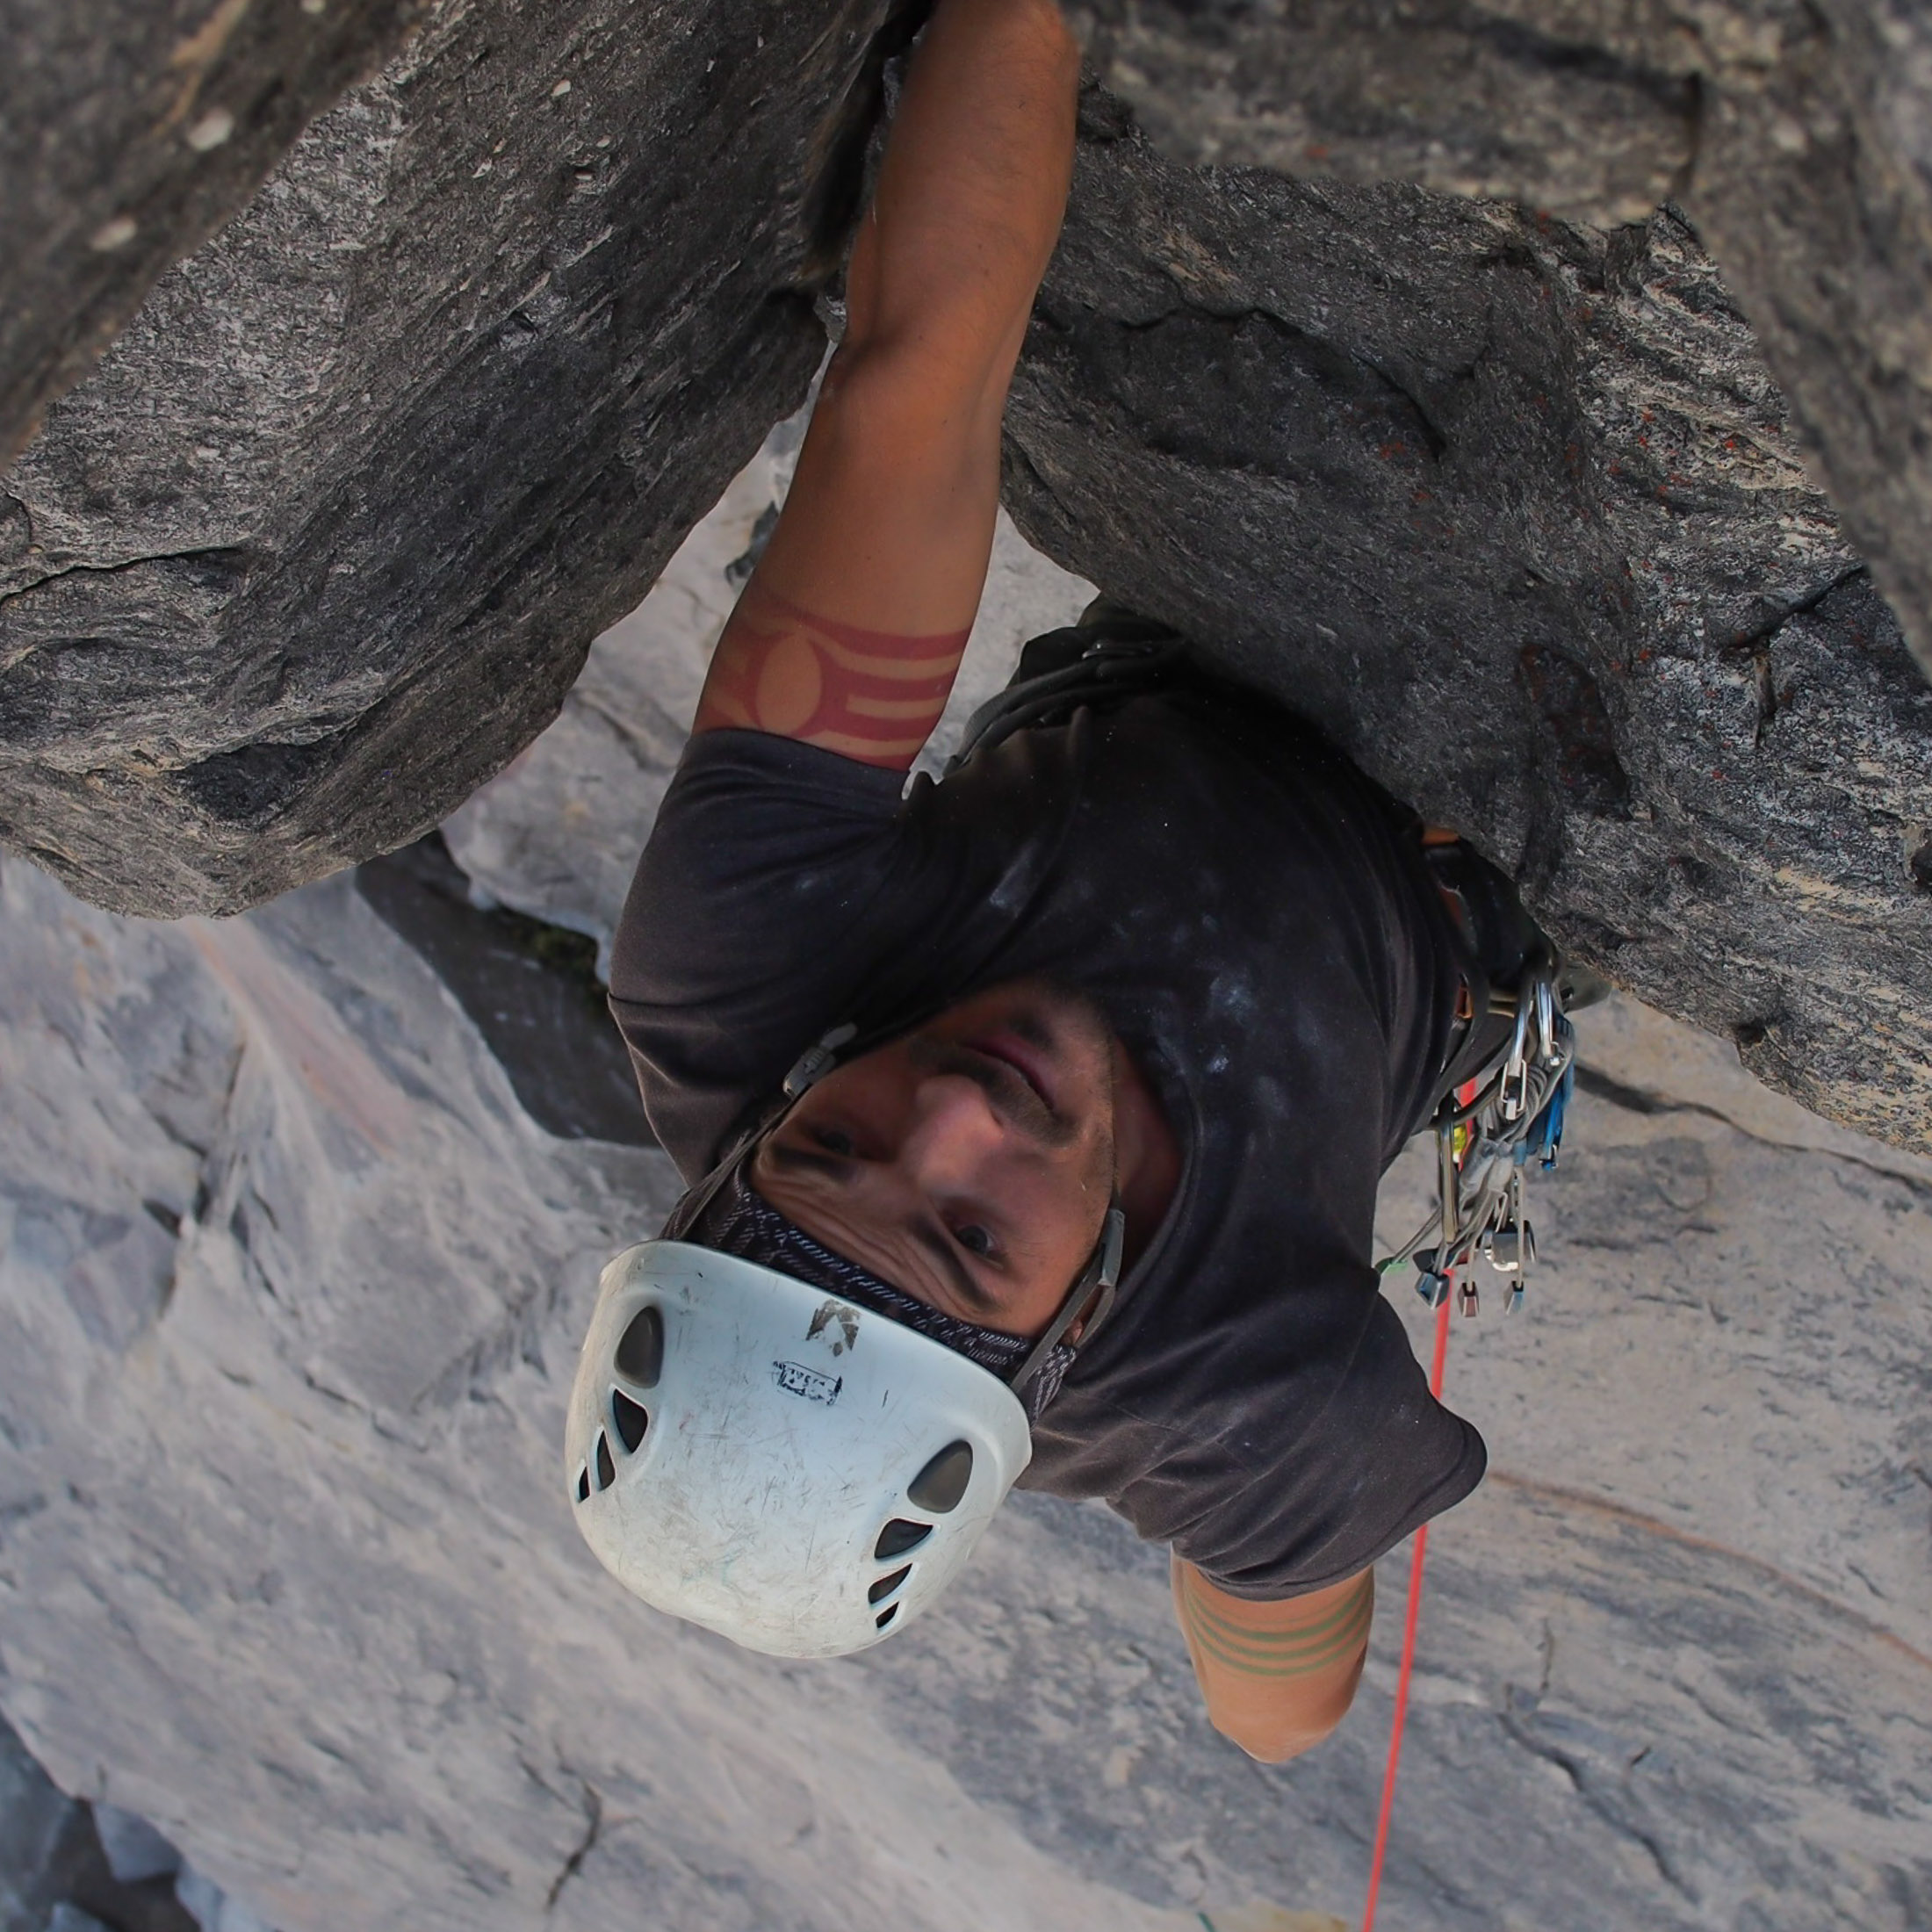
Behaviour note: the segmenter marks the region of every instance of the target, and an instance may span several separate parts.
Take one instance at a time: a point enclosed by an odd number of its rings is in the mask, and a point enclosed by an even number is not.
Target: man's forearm
[[[940,0],[916,55],[847,276],[847,335],[827,374],[785,506],[764,556],[720,642],[694,728],[750,727],[874,763],[904,769],[939,719],[981,595],[997,515],[1001,415],[1035,292],[1056,239],[1071,171],[1078,55],[1052,0]]]
[[[984,378],[1003,399],[1037,287],[1058,236],[1071,171],[1078,63],[1077,49],[1053,0],[940,0],[912,66],[872,204],[856,242],[848,279],[848,347],[855,354],[908,352],[926,370],[934,358],[984,364]]]
[[[1071,171],[1078,56],[1053,0],[941,0],[917,51],[883,162],[875,202],[861,223],[847,275],[847,332],[825,382],[788,502],[758,573],[762,586],[799,608],[872,630],[930,637],[969,629],[980,596],[997,508],[1000,426],[1006,399],[1036,290],[1057,237]]]

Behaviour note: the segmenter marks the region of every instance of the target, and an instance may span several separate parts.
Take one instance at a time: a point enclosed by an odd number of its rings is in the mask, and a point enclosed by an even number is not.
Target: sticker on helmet
[[[854,1345],[860,1324],[860,1310],[835,1299],[827,1299],[813,1314],[806,1332],[805,1340],[821,1339],[828,1341],[834,1357]]]
[[[829,1405],[835,1402],[842,1388],[842,1378],[829,1377],[795,1362],[778,1360],[773,1363],[774,1380],[782,1391]]]

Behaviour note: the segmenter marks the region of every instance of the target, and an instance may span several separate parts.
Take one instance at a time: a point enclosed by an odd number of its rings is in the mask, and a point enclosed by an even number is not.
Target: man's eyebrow
[[[766,1150],[775,1164],[782,1167],[815,1171],[840,1182],[847,1182],[852,1178],[854,1164],[851,1161],[821,1150],[792,1146],[774,1140],[768,1143]]]
[[[984,1315],[998,1314],[1001,1306],[1000,1300],[977,1278],[953,1242],[917,1213],[906,1223],[912,1236],[935,1257],[962,1298],[978,1313]]]

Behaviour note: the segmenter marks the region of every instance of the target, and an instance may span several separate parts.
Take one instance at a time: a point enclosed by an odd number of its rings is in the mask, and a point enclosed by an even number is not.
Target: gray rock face
[[[569,1523],[560,1414],[599,1260],[660,1214],[674,1185],[661,1155],[543,1133],[457,999],[344,880],[230,922],[160,926],[96,912],[12,860],[0,865],[0,1705],[67,1790],[150,1816],[213,1882],[282,1932],[635,1929],[641,1899],[663,1932],[965,1932],[1033,1924],[1079,1932],[1327,1931],[1357,1921],[1388,1726],[1405,1562],[1385,1564],[1367,1684],[1338,1737],[1287,1770],[1262,1772],[1207,1729],[1166,1598],[1164,1561],[1099,1509],[1020,1498],[945,1606],[893,1643],[850,1663],[797,1666],[747,1654],[645,1611],[598,1573]],[[1584,1016],[1588,1074],[1562,1168],[1538,1200],[1547,1258],[1524,1318],[1457,1324],[1448,1386],[1491,1443],[1489,1482],[1436,1530],[1385,1908],[1388,1924],[1594,1932],[1605,1920],[1680,1932],[1918,1932],[1932,1903],[1926,1407],[1932,1165],[1831,1128],[1752,1085],[1719,1047],[1623,1003]],[[1390,1178],[1381,1236],[1407,1234],[1426,1177],[1407,1164]]]
[[[460,809],[443,827],[451,851],[474,885],[524,915],[583,933],[595,941],[607,978],[609,947],[643,845],[682,749],[712,651],[748,572],[751,551],[788,486],[807,415],[783,422],[688,538],[641,606],[598,639],[557,721],[507,768]],[[973,710],[1007,681],[1027,638],[1076,621],[1095,590],[1026,544],[1004,513],[998,519],[988,580],[952,696],[918,768],[938,773]]]
[[[423,11],[422,0],[317,0],[263,7],[203,0],[156,7],[122,0],[12,0],[4,11],[5,67],[0,69],[0,466],[13,458],[37,427],[43,408],[81,378],[140,305],[155,278],[244,204],[313,116],[386,54]]]
[[[1310,714],[1392,791],[1474,837],[1516,875],[1561,941],[1643,999],[1739,1042],[1753,1071],[1820,1112],[1909,1146],[1932,1145],[1932,693],[1802,463],[1782,399],[1707,256],[1674,214],[1609,234],[1543,220],[1506,204],[1168,163],[1099,95],[1091,96],[1071,218],[1037,309],[1008,420],[1006,502],[1023,531],[1065,566],[1197,636],[1217,660]]]
[[[1699,37],[1674,26],[1669,6],[1581,0],[1406,0],[1374,8],[1343,0],[1077,0],[1067,10],[1104,84],[1129,101],[1157,144],[1178,158],[1363,183],[1408,179],[1441,192],[1523,200],[1575,220],[1611,224],[1641,220],[1684,189],[1698,147]]]
[[[660,1215],[675,1185],[661,1155],[539,1126],[485,1001],[453,971],[464,951],[376,917],[373,867],[230,922],[159,926],[100,913],[11,861],[0,869],[0,1703],[68,1790],[152,1816],[228,1900],[289,1932],[636,1928],[640,1898],[663,1932],[964,1932],[1036,1924],[1074,1932],[1313,1931],[1357,1924],[1389,1716],[1406,1559],[1385,1563],[1366,1684],[1339,1735],[1294,1767],[1261,1772],[1208,1730],[1168,1606],[1163,1560],[1097,1507],[1017,1498],[946,1605],[892,1644],[847,1664],[796,1666],[751,1656],[644,1611],[597,1573],[568,1523],[560,1417],[598,1261]],[[1433,1532],[1417,1679],[1383,1909],[1389,1925],[1597,1932],[1605,1919],[1671,1932],[1920,1932],[1932,1907],[1928,1356],[1932,1164],[1832,1128],[1752,1081],[1728,1047],[1620,1000],[1581,1016],[1586,1066],[1563,1165],[1533,1191],[1546,1258],[1524,1316],[1455,1324],[1448,1391],[1490,1442],[1489,1481]],[[648,613],[600,640],[596,683],[465,816],[499,896],[593,933],[648,825],[660,717],[624,694],[682,693],[769,479],[765,458],[688,543]],[[975,639],[977,680],[998,682],[1019,640],[1085,588],[1010,557],[1008,624]],[[561,1094],[578,1050],[551,1000],[524,998],[514,1017]],[[1388,1180],[1377,1236],[1391,1247],[1420,1220],[1428,1164],[1411,1154]],[[1391,1289],[1421,1345],[1429,1317],[1399,1283]],[[594,1108],[602,1063],[576,1062]]]
[[[1795,411],[1848,529],[1905,624],[1922,666],[1932,671],[1932,19],[1907,0],[1080,0],[1076,11],[1100,73],[1178,159],[1266,166],[1292,175],[1414,181],[1441,191],[1508,197],[1586,222],[1640,221],[1665,199],[1682,201],[1712,248]]]
[[[215,1931],[184,1908],[177,1895],[180,1856],[143,1821],[106,1806],[99,1810],[67,1796],[50,1781],[9,1726],[0,1719],[0,1932],[87,1932],[107,1924],[110,1932],[198,1932]],[[127,1856],[136,1834],[142,1837],[141,1857]]]
[[[636,1925],[640,1898],[665,1928],[981,1928],[1057,1914],[1066,1926],[1158,1932],[1160,1914],[1067,1872],[890,1731],[854,1672],[798,1672],[651,1616],[598,1572],[572,1526],[559,1428],[580,1332],[604,1256],[660,1221],[675,1185],[662,1155],[543,1134],[430,968],[341,879],[239,921],[159,927],[92,912],[13,860],[0,869],[0,1015],[13,1103],[0,1120],[5,1229],[0,1246],[0,1696],[43,1762],[68,1790],[149,1816],[208,1875],[284,1932],[352,1925],[465,1928]],[[101,1083],[71,1079],[74,1041]]]
[[[1007,488],[1027,532],[1082,577],[1184,624],[1228,662],[1310,710],[1390,787],[1518,869],[1561,937],[1620,983],[1741,1042],[1763,1076],[1843,1121],[1925,1145],[1931,810],[1925,686],[1804,462],[1787,407],[1709,261],[1676,215],[1605,234],[1466,198],[1164,163],[1095,95],[1071,219],[1015,396]],[[422,833],[509,758],[557,707],[593,632],[635,602],[684,530],[802,389],[822,337],[800,294],[840,229],[884,34],[878,4],[851,4],[747,34],[730,10],[613,23],[482,7],[439,16],[397,63],[314,126],[248,213],[161,283],[141,318],[11,474],[17,544],[0,579],[0,833],[98,902],[141,912],[231,908]],[[1579,126],[1630,132],[1619,155],[1662,153],[1636,104],[1682,122],[1679,54],[1644,63],[1655,22],[1574,24],[1561,45],[1614,44],[1620,67],[1445,11],[1428,30],[1478,46],[1468,87],[1544,103],[1540,154],[1611,152],[1548,133],[1572,85],[1597,89]],[[1148,102],[1193,101],[1192,128],[1259,126],[1233,80],[1216,95],[1182,56],[1217,19],[1237,51],[1275,30],[1271,14],[1201,14],[1188,32],[1154,13],[1094,16],[1111,72],[1159,42],[1178,63],[1135,82]],[[1663,178],[1649,161],[1612,168],[1627,209]],[[451,831],[487,878],[487,806]],[[1787,73],[1734,22],[1710,42]],[[1355,30],[1339,11],[1303,20],[1324,47]],[[1445,179],[1496,186],[1458,161]]]
[[[548,722],[598,630],[634,605],[690,526],[804,391],[824,343],[804,286],[846,220],[870,105],[866,83],[884,0],[833,0],[769,16],[753,5],[534,10],[501,1],[442,11],[394,63],[313,126],[245,213],[158,284],[138,320],[11,470],[0,579],[0,835],[98,902],[144,913],[229,910],[425,833]]]
[[[1165,1600],[1163,1562],[1101,1511],[1022,1498],[942,1611],[861,1661],[806,1668],[746,1655],[644,1611],[596,1571],[569,1523],[560,1412],[600,1260],[658,1222],[674,1186],[663,1157],[568,1117],[565,1009],[460,980],[456,943],[400,918],[371,870],[220,924],[121,919],[8,857],[0,898],[0,1705],[66,1791],[153,1818],[234,1912],[292,1931],[666,1928],[667,1932],[1263,1931],[1356,1920],[1387,1732],[1403,1564],[1387,1564],[1366,1687],[1340,1736],[1293,1768],[1260,1772],[1207,1731]],[[1612,237],[1424,193],[1186,172],[1151,155],[1100,108],[1090,126],[1074,218],[1027,352],[1008,445],[1013,507],[1063,565],[1193,629],[1222,660],[1310,710],[1390,785],[1520,866],[1561,934],[1618,978],[1736,1038],[1754,1069],[1899,1143],[1923,1142],[1931,804],[1924,686],[1799,459],[1783,407],[1710,265],[1674,217]],[[18,469],[0,689],[7,832],[96,898],[148,907],[234,905],[419,830],[530,735],[583,652],[805,384],[819,342],[795,285],[836,222],[826,105],[861,76],[876,17],[509,11],[446,12],[405,60],[316,125],[250,212],[177,272]],[[1586,1071],[1526,1321],[1458,1324],[1449,1390],[1490,1439],[1491,1480],[1437,1532],[1384,1922],[1595,1932],[1605,1918],[1671,1932],[1918,1932],[1932,1916],[1927,1392],[1932,1162],[1826,1126],[1750,1083],[1719,1046],[1623,1002],[1585,1019]],[[647,823],[702,648],[636,624],[557,729],[451,825],[449,844],[501,897],[595,935]],[[540,1089],[492,1046],[549,1016],[559,1063]],[[1414,1225],[1421,1174],[1390,1178],[1381,1236]],[[36,1787],[29,1827],[71,1815]],[[755,208],[723,252],[717,210]]]
[[[1230,663],[1313,712],[1393,789],[1517,869],[1566,941],[1643,996],[1741,1041],[1763,1075],[1842,1120],[1923,1145],[1931,809],[1924,686],[1803,462],[1785,405],[1707,258],[1674,215],[1608,235],[1454,197],[1177,168],[1149,151],[1096,95],[1071,221],[1015,394],[1007,490],[1027,533],[1083,577],[1186,625]],[[0,831],[97,900],[143,912],[232,907],[420,833],[507,760],[557,706],[592,632],[630,604],[806,377],[821,337],[794,284],[833,232],[876,40],[872,13],[789,20],[759,49],[715,13],[681,38],[670,14],[621,33],[481,8],[436,23],[394,67],[316,124],[248,213],[169,278],[95,377],[68,398],[10,479],[21,537],[0,602]],[[451,830],[487,879],[487,806]],[[730,256],[717,254],[718,210],[751,209]],[[676,104],[641,126],[639,99]]]

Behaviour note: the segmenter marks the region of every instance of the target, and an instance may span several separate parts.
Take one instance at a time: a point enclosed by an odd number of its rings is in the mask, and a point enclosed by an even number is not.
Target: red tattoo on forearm
[[[866,762],[903,769],[916,756],[944,710],[970,632],[907,635],[875,631],[820,617],[797,608],[754,581],[736,610],[709,672],[694,731],[734,726],[783,736]]]

